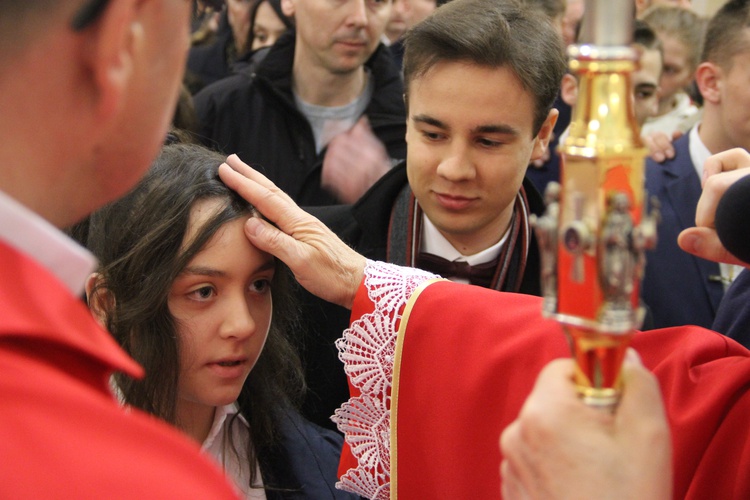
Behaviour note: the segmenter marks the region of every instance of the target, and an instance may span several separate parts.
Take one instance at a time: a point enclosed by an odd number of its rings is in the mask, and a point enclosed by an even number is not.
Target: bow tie
[[[416,263],[416,267],[431,272],[435,273],[447,278],[452,277],[466,279],[472,284],[489,288],[498,265],[498,261],[496,260],[472,266],[466,262],[449,261],[441,257],[432,254],[421,252],[418,257]]]

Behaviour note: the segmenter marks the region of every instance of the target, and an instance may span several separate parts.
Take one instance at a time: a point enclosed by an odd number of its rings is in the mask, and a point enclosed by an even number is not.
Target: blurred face
[[[391,42],[396,42],[404,33],[408,27],[409,8],[408,2],[411,0],[393,0],[390,17],[385,29],[385,34]]]
[[[390,15],[391,7],[390,0],[281,0],[286,15],[294,15],[296,26],[295,66],[300,62],[305,65],[321,68],[333,74],[346,74],[360,69],[364,63],[376,49]]]
[[[539,158],[545,150],[557,115],[552,111],[537,137],[532,132],[535,103],[532,95],[523,88],[516,75],[508,68],[487,68],[460,62],[440,62],[423,76],[411,82],[409,87],[407,133],[407,171],[410,185],[424,212],[454,247],[465,255],[470,255],[497,243],[509,224],[515,199],[530,160]]]
[[[256,16],[253,28],[252,50],[256,50],[260,48],[273,45],[276,41],[287,29],[282,21],[268,2],[264,1],[259,6],[256,12]]]
[[[632,81],[634,101],[634,108],[635,114],[639,127],[643,125],[646,119],[654,116],[658,113],[659,93],[659,85],[662,68],[662,58],[659,50],[644,50],[641,52],[640,67],[632,72]]]
[[[673,104],[675,94],[688,87],[693,78],[694,71],[689,64],[689,50],[677,38],[667,35],[660,35],[659,38],[663,45],[664,57],[663,71],[660,81],[660,110],[663,112],[669,111]]]
[[[584,13],[584,4],[583,0],[567,0],[565,13],[564,13],[562,21],[562,33],[565,44],[568,45],[575,43],[576,39],[576,31]]]
[[[250,12],[252,4],[252,0],[226,0],[228,21],[233,33],[234,42],[238,53],[243,53],[246,49],[245,45],[249,35],[250,23]]]
[[[217,231],[202,250],[191,260],[173,283],[169,293],[168,304],[170,312],[174,318],[180,343],[180,374],[178,384],[178,416],[181,421],[189,421],[191,415],[206,414],[211,408],[232,403],[236,400],[245,381],[261,353],[269,330],[272,312],[272,304],[270,284],[274,274],[274,260],[270,255],[263,253],[249,243],[243,232],[244,217],[227,223]],[[196,204],[192,211],[185,244],[189,244],[196,235],[196,229],[219,209],[217,200],[207,200]]]

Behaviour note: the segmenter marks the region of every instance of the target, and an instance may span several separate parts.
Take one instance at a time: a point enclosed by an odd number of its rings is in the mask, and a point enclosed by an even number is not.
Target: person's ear
[[[713,104],[718,104],[720,100],[723,72],[722,68],[715,64],[710,62],[703,62],[697,67],[695,75],[695,80],[698,88],[705,102],[709,102]]]
[[[539,132],[535,138],[530,160],[532,161],[541,158],[546,152],[553,134],[554,127],[557,121],[559,115],[559,111],[553,108],[549,112],[547,117],[541,127]]]
[[[100,120],[105,121],[120,110],[123,105],[129,82],[133,74],[138,51],[142,48],[144,36],[143,26],[139,17],[144,11],[138,0],[112,0],[96,22],[81,33],[81,36],[86,37],[86,60],[90,83],[93,88],[94,104],[97,116]]]
[[[115,298],[105,285],[103,276],[99,273],[91,273],[88,277],[85,283],[85,292],[88,305],[93,316],[102,327],[106,328],[108,315],[108,311],[113,310]]]
[[[283,14],[288,17],[292,18],[295,13],[295,5],[293,0],[281,0],[280,4]]]
[[[578,94],[578,82],[575,76],[567,72],[563,77],[561,84],[561,97],[563,101],[567,104],[572,107],[576,105]]]

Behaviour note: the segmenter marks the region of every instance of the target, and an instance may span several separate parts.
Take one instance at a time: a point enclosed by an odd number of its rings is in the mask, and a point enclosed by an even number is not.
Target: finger
[[[623,393],[616,414],[616,419],[621,422],[641,416],[658,419],[666,421],[666,414],[664,409],[661,391],[657,379],[641,362],[639,356],[628,355],[622,367]],[[629,349],[634,354],[635,350]]]
[[[219,167],[219,174],[223,182],[250,203],[262,214],[277,225],[288,234],[292,234],[296,225],[306,217],[311,217],[294,203],[291,199],[264,176],[248,167],[249,171],[241,167],[243,172],[236,170],[225,163]]]
[[[703,184],[710,177],[719,173],[731,171],[741,168],[750,167],[750,154],[742,148],[735,148],[710,156],[704,164],[703,177]]]
[[[225,165],[228,165],[231,169],[252,181],[264,187],[268,190],[277,194],[291,203],[294,203],[290,197],[273,183],[270,179],[244,162],[235,154],[234,154],[227,157]]]
[[[713,228],[715,226],[714,222],[716,209],[720,200],[729,187],[742,177],[750,174],[750,167],[721,173],[712,175],[705,179],[702,193],[696,208],[696,226]]]
[[[300,243],[292,237],[272,225],[266,221],[258,217],[251,217],[246,222],[244,228],[246,236],[255,247],[274,256],[286,264],[293,270],[298,268],[302,260],[300,247]]]
[[[683,230],[678,237],[678,244],[682,250],[698,257],[716,262],[720,262],[748,267],[748,265],[727,251],[722,244],[718,237],[714,229],[703,227],[696,227]]]

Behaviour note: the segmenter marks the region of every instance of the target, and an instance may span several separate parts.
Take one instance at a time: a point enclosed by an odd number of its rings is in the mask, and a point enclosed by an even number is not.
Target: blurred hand
[[[674,158],[675,152],[673,145],[673,141],[677,139],[683,135],[682,132],[675,131],[671,137],[663,132],[654,132],[641,138],[649,151],[649,156],[655,161],[660,163],[665,161],[665,160]]]
[[[711,156],[704,165],[703,184],[703,190],[696,209],[696,227],[686,229],[681,232],[678,238],[678,244],[682,250],[702,258],[713,261],[739,265],[748,267],[748,265],[735,257],[725,249],[719,239],[715,229],[715,213],[719,201],[726,191],[734,182],[750,173],[750,154],[742,148],[735,148]]]
[[[356,202],[377,180],[391,168],[391,162],[388,154],[384,146],[371,130],[367,118],[363,116],[351,129],[336,136],[328,145],[322,168],[321,181],[322,186],[336,196],[341,202],[349,204]]]
[[[571,359],[555,360],[543,369],[517,420],[504,431],[500,441],[504,460],[501,467],[503,498],[507,500],[520,499],[670,499],[672,487],[671,439],[658,385],[654,376],[641,365],[635,352],[631,350],[623,367],[624,387],[620,404],[614,414],[585,405],[579,397],[573,380],[574,365]]]
[[[219,168],[219,174],[224,183],[237,192],[278,228],[257,217],[249,218],[245,226],[245,233],[251,243],[258,248],[275,256],[288,265],[298,282],[312,293],[326,300],[345,307],[350,308],[364,274],[366,259],[344,243],[320,221],[297,206],[295,202],[268,179],[243,162],[235,155],[231,155]]]

